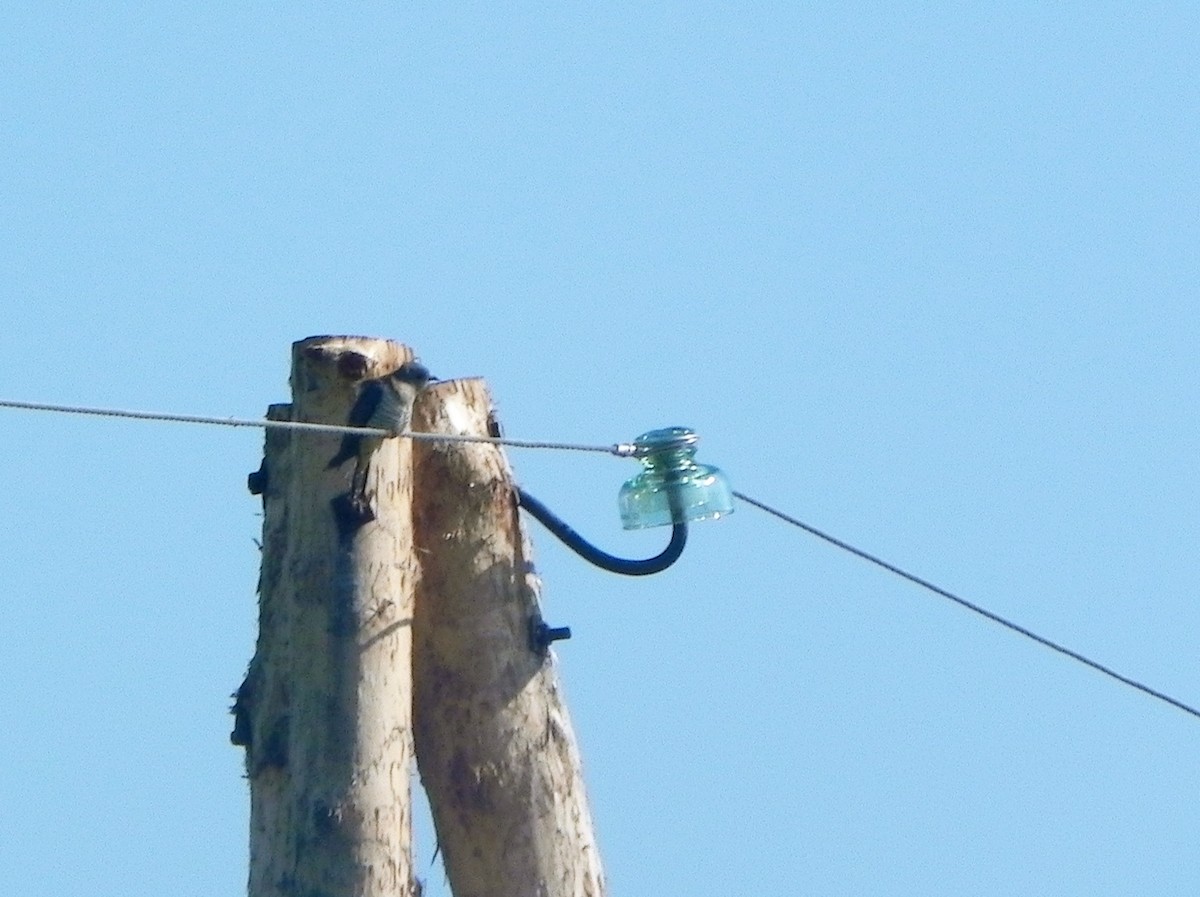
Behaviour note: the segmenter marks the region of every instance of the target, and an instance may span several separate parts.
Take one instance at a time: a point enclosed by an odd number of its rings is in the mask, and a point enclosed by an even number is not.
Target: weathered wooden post
[[[338,453],[340,436],[270,428],[262,469],[251,476],[251,491],[262,494],[264,506],[259,638],[247,677],[236,695],[234,742],[244,746],[251,793],[250,897],[414,897],[420,892],[412,876],[409,776],[413,734],[446,868],[455,897],[603,897],[605,890],[571,728],[550,653],[532,637],[539,615],[538,588],[507,462],[496,445],[365,437],[358,452]],[[362,384],[387,375],[412,358],[409,349],[390,341],[353,337],[315,337],[293,345],[292,404],[271,406],[269,418],[344,425]],[[411,430],[485,437],[494,431],[489,396],[480,380],[443,382],[418,394]],[[335,454],[355,463],[330,466]]]
[[[251,797],[249,897],[408,897],[418,892],[412,877],[410,799],[411,721],[411,617],[417,573],[411,525],[412,443],[406,439],[374,439],[365,445],[365,493],[376,519],[338,527],[333,500],[346,492],[352,475],[351,465],[327,470],[341,437],[275,429],[268,431],[263,469],[251,477],[251,489],[262,493],[264,504],[259,638],[247,678],[236,695],[234,741],[245,746]],[[313,337],[292,346],[292,404],[272,406],[269,417],[345,425],[359,382],[388,374],[412,356],[406,347],[389,341],[350,337]]]
[[[415,445],[415,533],[421,568],[414,617],[414,732],[418,764],[429,799],[449,881],[456,897],[603,897],[605,887],[581,775],[580,759],[551,654],[531,643],[531,625],[538,617],[538,585],[520,518],[510,469],[499,447],[489,445],[422,441]],[[417,403],[413,430],[485,436],[496,432],[488,393],[480,380],[445,382],[423,392]]]

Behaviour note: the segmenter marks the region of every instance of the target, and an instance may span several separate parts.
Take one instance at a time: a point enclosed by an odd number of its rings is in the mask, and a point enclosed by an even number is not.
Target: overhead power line
[[[297,421],[262,419],[249,419],[127,410],[1,400],[0,407],[37,411],[106,417],[220,426],[239,428],[285,429],[332,434],[349,434],[388,437],[398,436],[419,441],[481,443],[523,448],[603,453],[622,457],[633,456],[636,452],[635,446],[624,443],[602,445],[516,439],[476,435],[409,432],[397,433],[382,429]]]
[[[1173,706],[1200,719],[1200,710],[1125,675],[1078,652],[1040,635],[998,614],[959,596],[866,551],[846,542],[741,492],[734,491],[735,497],[768,513],[836,547],[925,589],[991,621],[1136,690]]]
[[[600,445],[473,435],[411,432],[396,433],[387,430],[285,420],[229,418],[0,400],[0,407],[47,412],[246,428],[275,428],[334,434],[355,434],[388,437],[396,436],[422,441],[462,442],[491,444],[522,448],[601,453],[630,458],[638,454],[638,447],[630,443]],[[1036,643],[1108,677],[1143,694],[1161,701],[1200,719],[1200,710],[1163,692],[1122,674],[1103,664],[1029,629],[864,550],[804,522],[766,503],[738,491],[733,491],[735,497],[838,548],[1010,630]]]

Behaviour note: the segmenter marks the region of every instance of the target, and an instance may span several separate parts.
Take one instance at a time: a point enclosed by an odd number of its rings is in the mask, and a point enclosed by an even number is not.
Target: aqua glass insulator
[[[699,464],[694,459],[698,438],[694,431],[683,427],[671,427],[648,432],[634,439],[635,455],[643,466],[643,470],[623,485],[619,494],[619,505],[623,528],[629,530],[718,518],[734,511],[731,486],[725,475],[715,467]]]

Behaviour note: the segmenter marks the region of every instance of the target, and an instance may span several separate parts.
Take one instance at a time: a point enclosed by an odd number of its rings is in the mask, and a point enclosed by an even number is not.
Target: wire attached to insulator
[[[674,523],[670,542],[660,554],[646,559],[623,559],[604,552],[587,541],[569,525],[538,500],[519,487],[517,491],[519,504],[566,545],[590,563],[610,572],[631,576],[638,576],[654,574],[665,570],[679,558],[687,542],[687,523]]]

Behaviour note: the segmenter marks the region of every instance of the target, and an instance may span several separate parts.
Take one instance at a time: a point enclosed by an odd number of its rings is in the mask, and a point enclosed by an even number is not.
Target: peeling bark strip
[[[449,881],[456,897],[603,897],[605,889],[582,779],[580,760],[552,657],[531,650],[529,628],[538,604],[538,581],[532,570],[528,543],[519,519],[511,473],[502,453],[492,445],[420,442],[415,445],[415,531],[421,567],[413,625],[414,731],[418,765],[429,799]],[[414,414],[413,430],[484,435],[494,431],[490,399],[481,380],[443,382],[420,395]]]
[[[418,892],[412,877],[409,769],[411,756],[411,616],[417,571],[412,538],[412,441],[383,439],[369,456],[365,489],[376,518],[340,535],[331,501],[347,492],[352,470],[326,470],[341,437],[268,429],[263,474],[255,479],[264,503],[259,635],[255,654],[235,705],[235,739],[245,745],[251,796],[249,897],[410,897]],[[400,343],[357,337],[315,337],[293,345],[292,405],[271,406],[270,417],[344,425],[360,380],[386,375],[413,355]]]

